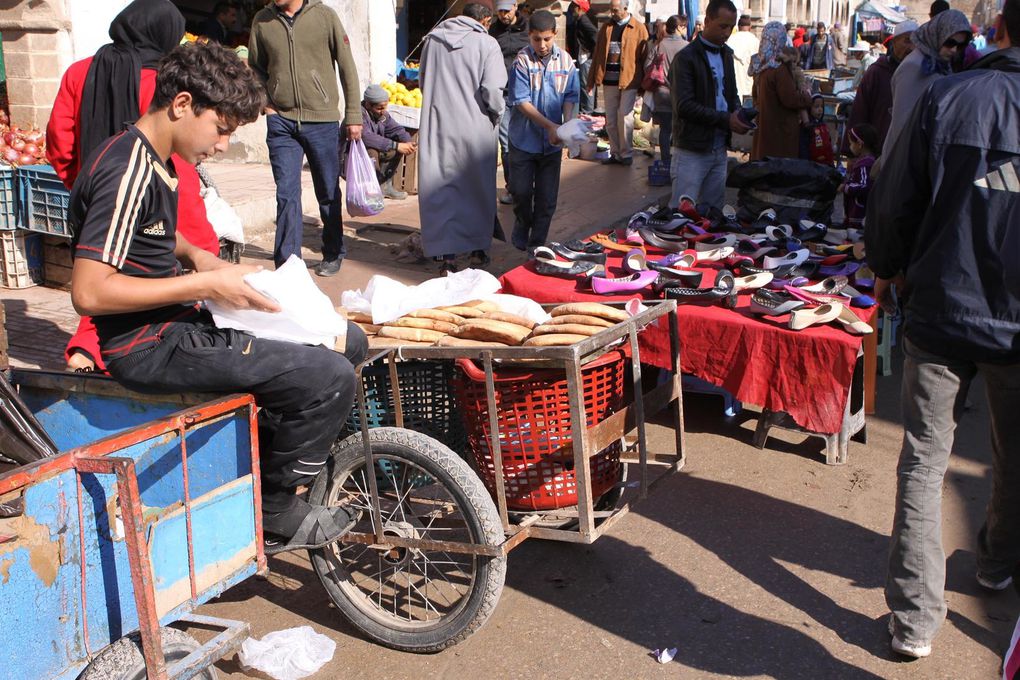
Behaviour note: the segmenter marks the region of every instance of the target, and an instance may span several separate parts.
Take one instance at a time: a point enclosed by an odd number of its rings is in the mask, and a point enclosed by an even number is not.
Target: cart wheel
[[[135,633],[118,640],[98,654],[77,679],[79,680],[146,680],[147,676],[139,635]],[[173,628],[162,627],[161,635],[164,657],[168,664],[181,660],[200,647],[199,642],[184,632]],[[218,676],[216,669],[210,666],[193,677],[205,680],[215,680]]]
[[[334,605],[365,635],[386,646],[410,652],[436,652],[464,640],[484,624],[495,608],[504,583],[507,558],[475,556],[463,553],[405,548],[383,549],[362,544],[342,542],[310,553],[314,567]],[[461,457],[436,440],[416,432],[397,428],[374,428],[369,433],[376,467],[375,471],[384,533],[405,538],[498,546],[504,539],[498,512],[482,482]],[[308,497],[311,504],[348,504],[364,513],[353,531],[372,534],[370,482],[366,474],[362,436],[359,432],[337,443],[325,472],[318,477]]]

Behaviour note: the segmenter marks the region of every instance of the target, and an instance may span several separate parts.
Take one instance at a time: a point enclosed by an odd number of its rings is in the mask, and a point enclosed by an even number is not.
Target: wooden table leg
[[[875,400],[877,368],[878,333],[878,313],[872,315],[871,324],[874,331],[863,338],[864,376],[864,411],[867,416],[875,413]]]

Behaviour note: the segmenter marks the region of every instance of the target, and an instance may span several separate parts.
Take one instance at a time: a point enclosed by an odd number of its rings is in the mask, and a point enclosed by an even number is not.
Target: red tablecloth
[[[740,294],[736,309],[681,305],[678,314],[681,343],[681,370],[725,388],[741,401],[788,413],[802,428],[821,433],[836,433],[840,429],[857,356],[863,339],[832,325],[814,326],[802,331],[792,331],[785,327],[789,316],[763,317],[752,315],[748,309],[751,295]],[[653,296],[649,288],[644,295],[596,296],[584,282],[538,274],[528,262],[501,276],[503,292],[527,297],[542,303],[619,300]],[[650,328],[640,336],[643,362],[665,368],[670,366],[668,328]],[[609,256],[607,276],[623,276],[622,253],[611,252]],[[711,285],[718,267],[706,266],[702,287]],[[878,308],[854,309],[861,318],[870,322]]]

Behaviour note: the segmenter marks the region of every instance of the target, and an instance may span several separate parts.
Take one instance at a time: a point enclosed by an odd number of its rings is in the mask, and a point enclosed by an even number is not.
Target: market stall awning
[[[889,6],[875,0],[866,0],[857,7],[855,11],[861,19],[872,18],[882,19],[885,23],[893,25],[898,24],[908,19],[907,16]]]

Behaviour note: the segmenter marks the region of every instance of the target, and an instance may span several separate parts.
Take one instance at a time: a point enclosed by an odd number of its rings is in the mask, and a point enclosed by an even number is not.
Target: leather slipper
[[[587,261],[605,265],[606,259],[606,255],[600,248],[598,253],[586,252],[580,252],[572,249],[563,244],[555,242],[548,242],[547,247],[552,249],[556,255],[570,261]]]
[[[705,289],[676,286],[677,287],[664,287],[663,292],[666,299],[676,300],[678,304],[710,305],[721,301],[724,307],[733,308],[736,304],[736,295],[735,280],[732,273],[722,269],[717,274],[713,287]]]
[[[802,330],[812,325],[819,325],[831,322],[837,319],[845,308],[842,304],[824,304],[814,308],[794,310],[791,314],[788,323],[788,327],[793,330]]]
[[[684,238],[668,234],[660,234],[651,229],[645,228],[641,228],[639,232],[645,244],[652,247],[668,252],[682,252],[688,248],[688,241]]]
[[[859,335],[867,335],[873,333],[874,331],[870,324],[862,320],[848,307],[843,307],[837,319],[848,332]]]
[[[748,275],[735,278],[735,288],[737,292],[740,292],[759,289],[769,284],[773,279],[773,274],[770,272],[763,272],[763,273]]]
[[[657,272],[645,270],[626,277],[616,278],[607,278],[599,276],[591,277],[591,287],[596,294],[608,295],[638,291],[655,283],[659,276]]]
[[[633,244],[621,244],[614,240],[607,234],[600,234],[591,235],[590,239],[591,241],[605,248],[619,252],[628,252],[635,247]]]
[[[805,306],[805,302],[799,300],[784,292],[765,289],[759,289],[752,296],[750,304],[750,311],[755,314],[770,316],[778,316],[792,312]]]

